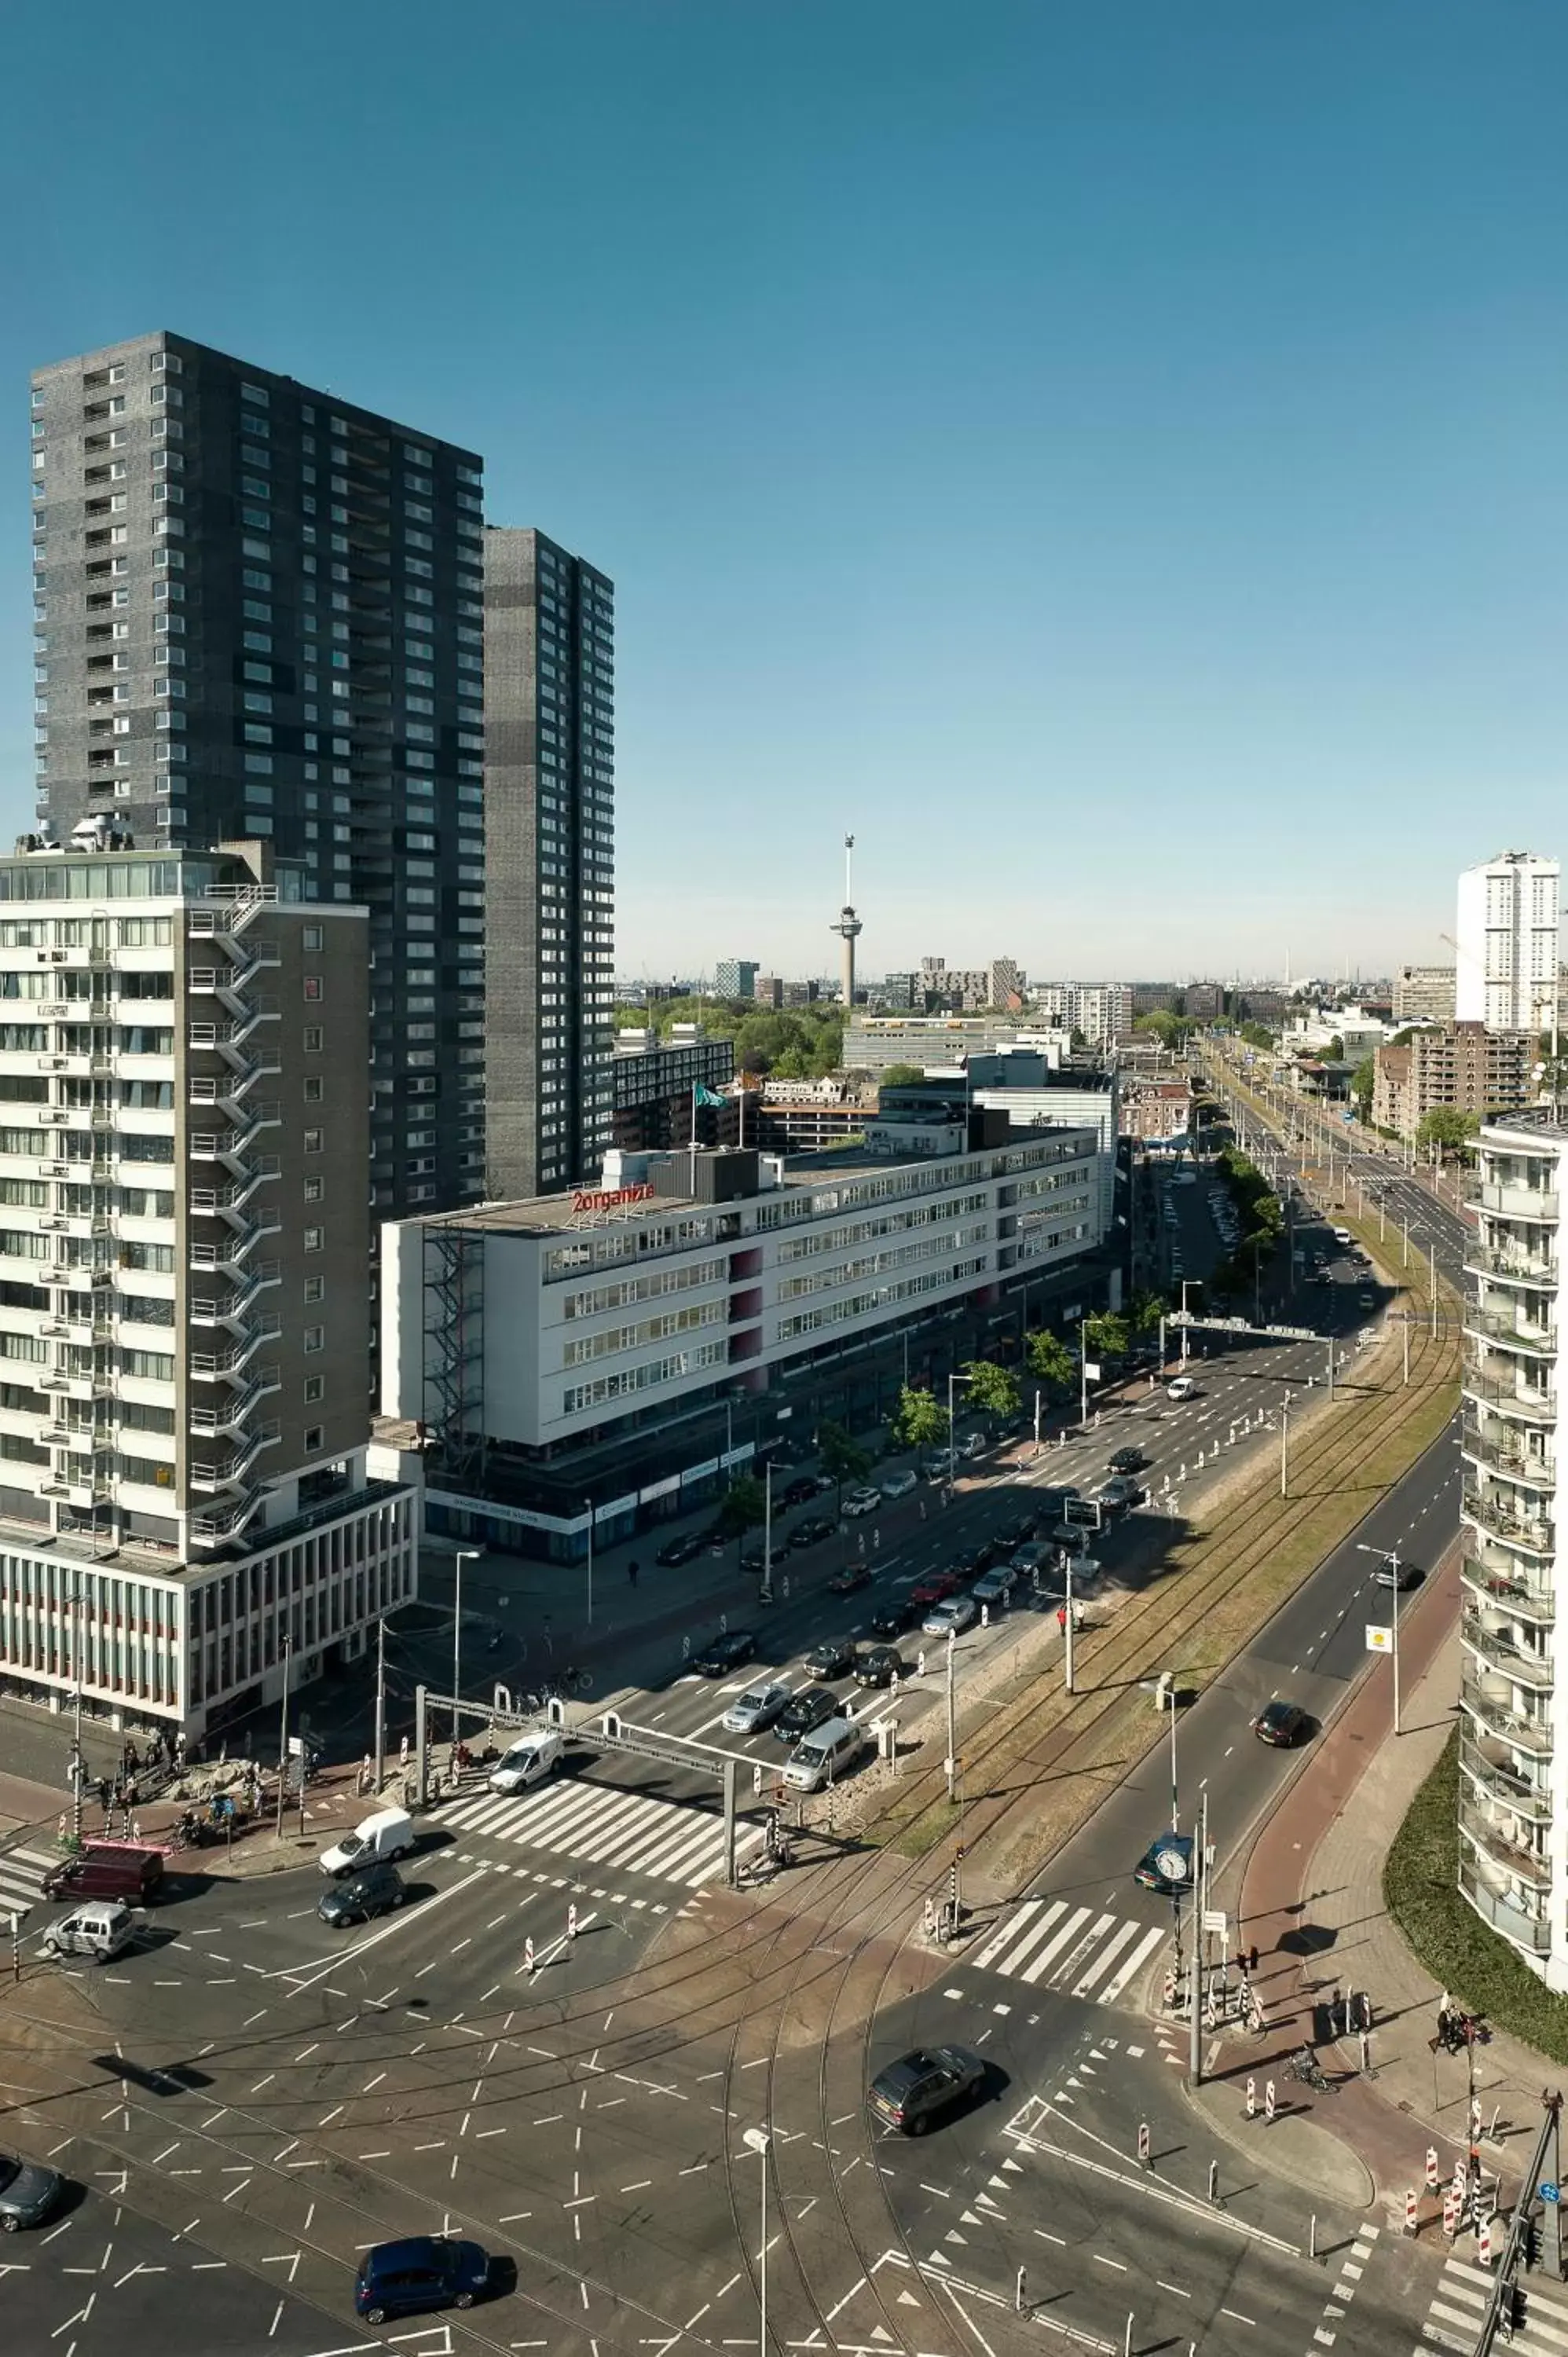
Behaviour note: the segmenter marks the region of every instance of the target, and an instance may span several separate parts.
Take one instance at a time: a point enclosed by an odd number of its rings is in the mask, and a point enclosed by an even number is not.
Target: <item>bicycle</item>
[[[1292,2057],[1287,2068],[1290,2076],[1318,2092],[1330,2092],[1330,2083],[1309,2049],[1304,2048]]]

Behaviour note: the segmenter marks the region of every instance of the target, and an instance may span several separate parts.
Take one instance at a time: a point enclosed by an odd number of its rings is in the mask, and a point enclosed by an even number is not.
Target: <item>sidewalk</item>
[[[1441,1990],[1412,1955],[1382,1905],[1381,1875],[1385,1855],[1419,1788],[1438,1760],[1454,1723],[1458,1678],[1458,1561],[1453,1553],[1401,1617],[1402,1736],[1391,1734],[1391,1678],[1380,1663],[1362,1684],[1323,1739],[1310,1749],[1241,1865],[1238,1943],[1261,1952],[1255,1984],[1270,2026],[1262,2038],[1228,2032],[1214,2050],[1209,2102],[1234,2106],[1249,2074],[1275,2087],[1367,2165],[1392,2222],[1403,2227],[1406,2192],[1419,2191],[1422,2233],[1439,2231],[1443,2196],[1425,2193],[1427,2149],[1435,2146],[1442,2185],[1467,2151],[1467,2074],[1465,2058],[1429,2051]],[[1511,2152],[1522,2162],[1540,2123],[1539,2092],[1552,2068],[1516,2040],[1497,2031],[1474,2051],[1475,2086],[1483,2121],[1482,2166],[1507,2175]],[[1373,2005],[1372,2083],[1359,2077],[1357,2041],[1319,2042],[1314,2011],[1335,1989],[1368,1991]],[[1337,2087],[1328,2096],[1308,2094],[1285,2077],[1284,2062],[1303,2039],[1318,2043],[1320,2062]]]

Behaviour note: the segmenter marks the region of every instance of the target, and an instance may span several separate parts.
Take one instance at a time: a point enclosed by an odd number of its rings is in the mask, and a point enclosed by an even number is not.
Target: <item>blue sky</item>
[[[1561,853],[1568,698],[1568,329],[1563,263],[1568,212],[1568,14],[1548,5],[1330,0],[1288,11],[1246,0],[932,7],[923,0],[480,0],[441,13],[406,0],[277,0],[261,15],[174,0],[156,13],[83,0],[7,21],[0,321],[13,463],[0,474],[0,827],[31,809],[25,380],[32,365],[160,325],[208,340],[483,450],[493,521],[538,523],[617,578],[621,970],[659,974],[748,953],[789,973],[828,967],[845,826],[855,831],[864,969],[1012,953],[1037,975],[1251,972],[1442,960],[1456,869],[1507,845]]]

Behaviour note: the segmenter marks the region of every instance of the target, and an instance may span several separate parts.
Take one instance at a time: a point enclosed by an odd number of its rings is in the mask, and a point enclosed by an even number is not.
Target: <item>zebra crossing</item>
[[[1479,2329],[1494,2287],[1495,2271],[1483,2268],[1455,2251],[1447,2258],[1423,2329],[1423,2340],[1413,2357],[1429,2357],[1433,2346],[1470,2355],[1477,2345]],[[1517,2280],[1524,2295],[1524,2323],[1514,2330],[1510,2345],[1517,2357],[1564,2357],[1568,2350],[1568,2287],[1552,2283],[1550,2289],[1540,2287],[1543,2279],[1534,2274],[1521,2274]]]
[[[20,1844],[0,1852],[0,1921],[13,1914],[24,1915],[41,1900],[44,1877],[60,1862],[59,1854]]]
[[[521,1795],[483,1794],[459,1803],[446,1812],[445,1821],[468,1836],[557,1852],[603,1872],[630,1873],[693,1889],[725,1872],[724,1817],[717,1811],[657,1798],[644,1792],[575,1779],[543,1785]],[[736,1817],[736,1855],[737,1862],[763,1844],[763,1829],[753,1821]]]
[[[1060,1900],[1028,1899],[1008,1911],[1003,1922],[967,1962],[1023,1983],[1065,1992],[1085,2002],[1116,2005],[1170,1932]]]

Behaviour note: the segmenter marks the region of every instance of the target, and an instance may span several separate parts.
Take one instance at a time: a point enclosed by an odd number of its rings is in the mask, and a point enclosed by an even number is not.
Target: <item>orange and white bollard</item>
[[[1429,2147],[1426,2155],[1425,2174],[1427,2190],[1436,2191],[1439,2181],[1439,2157],[1435,2147]]]
[[[1405,2199],[1405,2233],[1412,2236],[1418,2233],[1418,2194],[1413,2190],[1408,2190]]]

